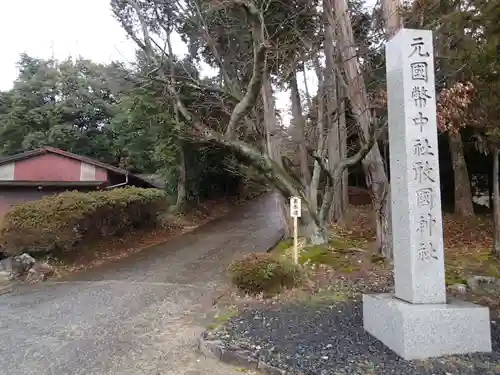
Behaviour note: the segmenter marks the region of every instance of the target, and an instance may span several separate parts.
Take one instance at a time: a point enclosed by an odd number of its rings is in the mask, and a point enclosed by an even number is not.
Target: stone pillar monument
[[[363,295],[364,328],[404,359],[420,359],[444,355],[491,351],[490,321],[488,308],[461,301],[447,301],[446,296],[437,134],[436,101],[432,32],[428,30],[401,29],[386,45],[386,64],[388,101],[392,220],[394,260],[395,294]]]

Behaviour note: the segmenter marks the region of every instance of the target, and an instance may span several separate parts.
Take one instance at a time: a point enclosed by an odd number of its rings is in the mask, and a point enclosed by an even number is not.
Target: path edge
[[[252,370],[256,370],[265,375],[297,375],[295,372],[291,372],[278,368],[258,359],[252,357],[249,351],[235,346],[228,348],[219,340],[211,340],[207,339],[207,330],[198,338],[198,350],[207,357],[213,358],[230,365],[242,367]]]
[[[218,340],[209,340],[207,337],[210,331],[209,330],[205,330],[198,339],[198,351],[207,357],[210,357],[230,365],[244,367],[248,369],[261,371],[260,372],[265,375],[296,375],[296,372],[289,372],[271,365],[261,360],[257,360],[251,356],[249,351],[238,347],[226,348],[222,341]],[[284,232],[283,229],[278,237],[264,252],[270,252],[284,237]]]
[[[12,292],[14,283],[10,283],[2,286],[0,286],[0,296],[8,293]]]

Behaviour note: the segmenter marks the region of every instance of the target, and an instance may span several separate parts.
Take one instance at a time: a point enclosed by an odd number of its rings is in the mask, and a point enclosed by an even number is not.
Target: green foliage
[[[288,238],[281,241],[275,246],[274,250],[275,250],[280,253],[282,253],[289,249],[289,248],[293,246],[293,238]]]
[[[22,55],[19,62],[20,72],[12,90],[0,93],[0,156],[7,155],[44,146],[50,146],[93,158],[134,172],[161,175],[166,183],[166,193],[176,196],[179,178],[180,149],[184,151],[186,163],[188,199],[197,199],[237,192],[241,178],[227,170],[225,161],[233,156],[221,147],[204,146],[191,142],[185,133],[185,125],[173,110],[172,99],[165,94],[164,84],[144,78],[152,68],[139,58],[138,68],[128,69],[119,64],[101,65],[82,59],[60,61],[44,60]],[[206,122],[216,126],[226,114],[207,101],[206,95],[184,85],[180,90],[184,101],[197,107],[199,113]],[[197,78],[199,74],[196,68],[189,60],[176,62],[175,68],[177,80]],[[215,97],[209,100],[216,103],[221,98]]]
[[[117,113],[112,120],[111,125],[114,132],[117,136],[113,145],[120,151],[120,162],[123,167],[144,172],[154,173],[166,165],[171,166],[176,164],[178,149],[178,132],[168,107],[155,97],[155,93],[152,89],[144,88],[133,89],[121,98],[116,108]]]
[[[497,24],[500,16],[500,8],[493,2],[486,0],[471,0],[465,7],[461,0],[443,0],[438,2],[434,1],[413,2],[405,13],[405,27],[430,28],[435,30],[436,75],[437,89],[453,86],[457,82],[471,82],[476,91],[472,105],[468,106],[466,122],[473,130],[488,135],[490,139],[498,141],[500,124],[499,119],[500,83],[500,61],[497,51],[497,47],[500,43],[500,29]]]
[[[213,322],[210,323],[207,327],[207,329],[211,330],[215,330],[229,321],[233,318],[237,316],[239,312],[236,308],[229,308],[215,316]]]
[[[97,239],[120,235],[132,229],[152,226],[156,225],[158,214],[166,210],[165,195],[162,191],[155,189],[144,189],[128,187],[114,190],[85,193],[77,192],[67,192],[52,196],[45,197],[40,200],[24,203],[13,208],[4,218],[0,230],[0,242],[4,251],[14,254],[18,254],[25,251],[34,252],[44,252],[71,251],[78,245],[89,243]]]
[[[352,272],[358,269],[358,266],[352,264],[351,257],[349,257],[350,250],[354,247],[350,239],[346,239],[338,237],[329,239],[328,243],[324,245],[309,246],[302,249],[299,258],[299,262],[302,264],[321,265],[319,264],[327,265],[335,269],[348,273]]]
[[[0,154],[11,154],[43,146],[52,146],[82,155],[93,157],[112,164],[115,162],[112,144],[112,133],[108,130],[116,100],[108,74],[110,68],[82,59],[73,60],[69,59],[61,62],[33,58],[24,54],[19,61],[20,74],[12,90],[2,94],[4,105],[0,105],[0,136],[3,140],[0,150]]]
[[[249,293],[258,293],[262,292],[266,293],[279,291],[282,287],[291,287],[299,285],[303,278],[303,274],[300,267],[285,259],[275,257],[267,253],[253,253],[245,256],[241,259],[233,262],[229,267],[229,273],[233,284],[240,289]]]

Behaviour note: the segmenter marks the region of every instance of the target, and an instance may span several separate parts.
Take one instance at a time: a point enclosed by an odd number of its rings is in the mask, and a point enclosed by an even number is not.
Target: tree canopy
[[[471,190],[456,188],[470,185],[469,171],[475,170],[470,158],[464,157],[479,138],[486,141],[489,147],[497,147],[500,91],[497,49],[499,44],[498,7],[485,0],[457,1],[418,0],[395,9],[397,1],[385,0],[370,10],[363,0],[282,1],[270,0],[110,0],[111,10],[127,35],[138,47],[134,68],[119,63],[99,64],[80,58],[61,61],[46,60],[21,55],[19,75],[12,90],[0,93],[0,154],[9,154],[45,145],[54,146],[127,168],[138,173],[162,173],[172,194],[177,193],[178,202],[236,185],[243,177],[256,180],[279,191],[284,217],[288,198],[293,195],[303,199],[306,214],[301,220],[306,237],[313,242],[326,241],[326,227],[342,218],[348,201],[347,186],[352,174],[362,169],[366,187],[371,190],[377,226],[377,246],[382,254],[390,256],[390,189],[384,126],[387,119],[385,97],[384,43],[401,26],[433,29],[435,38],[438,115],[442,141],[449,147],[449,169],[454,174],[455,206],[467,199],[472,202]],[[190,52],[187,56],[177,56],[172,42],[174,33],[181,37]],[[277,92],[288,92],[290,113],[276,105]],[[200,68],[202,62],[216,73],[207,77]],[[456,212],[466,215],[473,211],[471,203]],[[316,75],[315,88],[305,76]]]

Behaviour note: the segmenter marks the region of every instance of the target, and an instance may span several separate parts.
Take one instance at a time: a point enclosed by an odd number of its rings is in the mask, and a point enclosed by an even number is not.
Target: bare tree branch
[[[255,105],[262,83],[264,72],[267,46],[264,42],[258,46],[254,48],[254,60],[252,76],[245,94],[238,104],[235,107],[231,115],[231,117],[226,130],[226,135],[231,137],[237,124],[248,110]]]
[[[127,4],[128,4],[133,8],[136,13],[140,23],[142,29],[143,37],[143,43],[138,43],[148,56],[153,56],[153,50],[151,44],[151,40],[148,29],[146,21],[143,16],[139,4],[134,0],[125,0]],[[134,34],[130,36],[137,42],[137,38]]]

